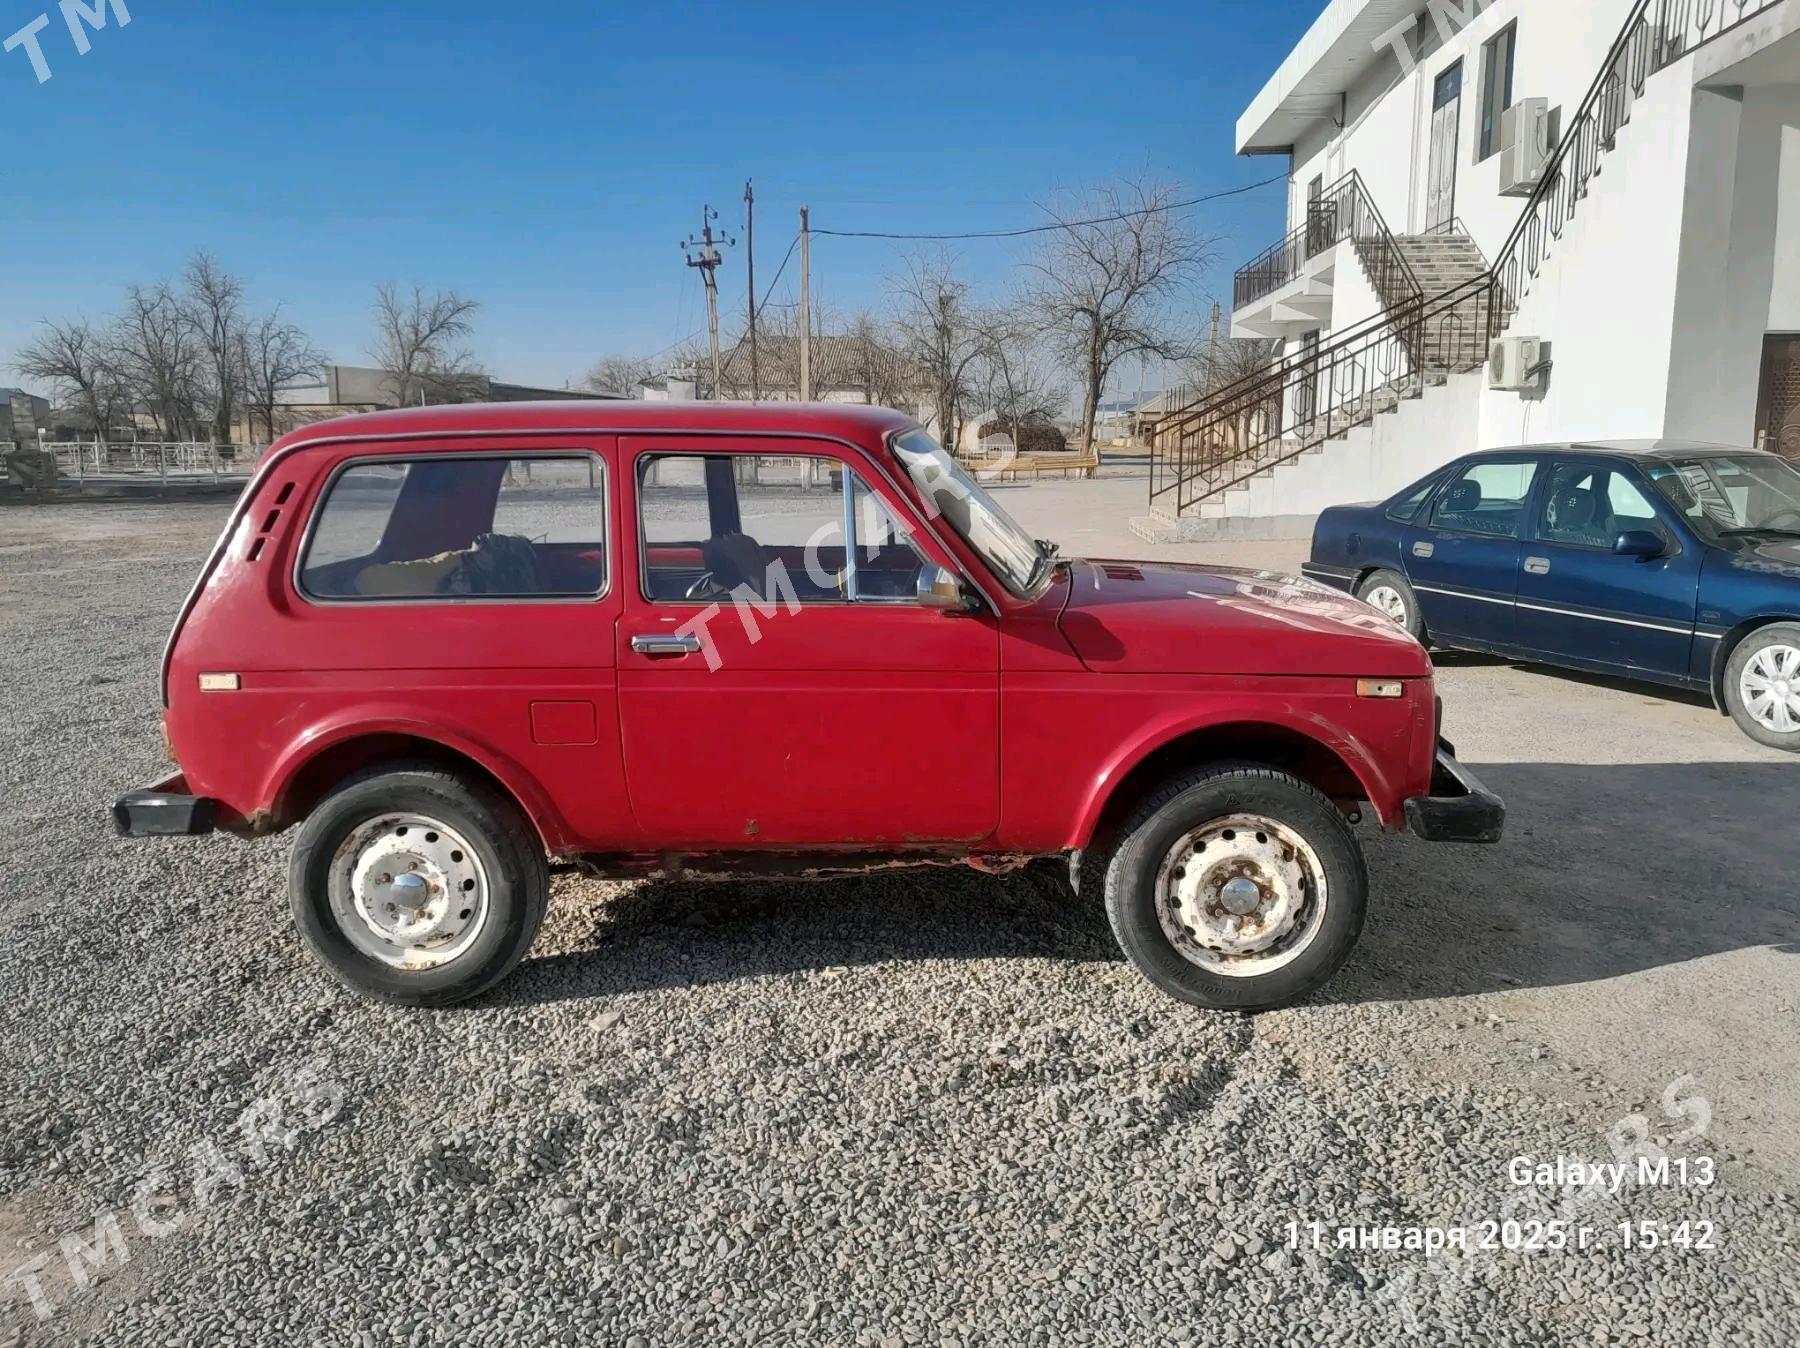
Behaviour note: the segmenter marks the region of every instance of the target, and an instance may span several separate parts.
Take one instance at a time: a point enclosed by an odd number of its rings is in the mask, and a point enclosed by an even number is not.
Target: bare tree
[[[461,344],[472,331],[472,317],[479,305],[452,290],[430,293],[415,284],[407,294],[389,282],[377,287],[374,311],[376,334],[370,353],[385,373],[389,391],[399,405],[465,401],[477,395],[484,379],[471,354]]]
[[[95,330],[85,318],[61,323],[42,319],[40,332],[20,351],[15,368],[25,377],[43,381],[60,405],[74,404],[93,428],[97,439],[105,439],[124,396],[105,334]]]
[[[202,360],[192,329],[179,301],[166,282],[147,286],[133,285],[127,288],[124,309],[108,332],[109,358],[119,374],[131,400],[149,415],[159,439],[178,439],[196,436],[199,428],[198,408],[202,390]]]
[[[1191,233],[1171,208],[1178,196],[1175,185],[1137,181],[1108,184],[1046,209],[1051,221],[1064,227],[1042,235],[1038,250],[1026,264],[1032,278],[1030,295],[1044,331],[1077,373],[1083,397],[1081,432],[1084,444],[1091,445],[1097,408],[1109,377],[1119,361],[1143,354],[1178,361],[1192,356],[1196,343],[1190,289],[1214,258],[1214,240]]]
[[[1235,447],[1249,443],[1260,427],[1279,422],[1283,393],[1281,383],[1257,377],[1271,373],[1283,347],[1277,339],[1246,338],[1202,342],[1186,367],[1187,378],[1199,395],[1209,397],[1234,389],[1219,405],[1215,426]]]
[[[981,400],[992,413],[995,420],[1017,443],[1021,442],[1020,427],[1052,422],[1067,400],[1067,388],[1044,368],[1036,341],[1036,332],[1029,313],[1020,306],[992,308],[979,312],[974,321],[980,353],[974,381]]]
[[[941,252],[906,256],[904,272],[888,282],[894,293],[896,313],[894,325],[904,355],[918,368],[930,388],[943,443],[954,446],[960,431],[961,413],[968,396],[970,369],[981,356],[981,345],[969,297],[969,285],[956,275],[955,260],[949,253]]]
[[[244,374],[244,398],[247,410],[247,432],[254,437],[253,413],[261,412],[266,435],[272,442],[277,436],[275,420],[280,390],[296,380],[314,373],[325,363],[325,355],[313,347],[298,327],[283,320],[278,309],[245,324],[241,333],[241,362]]]
[[[180,297],[181,313],[192,332],[201,359],[198,366],[211,410],[211,439],[214,444],[225,444],[231,441],[233,416],[242,399],[244,339],[243,281],[222,270],[213,254],[200,249],[190,257],[183,276],[184,291]]]
[[[600,358],[584,379],[585,387],[600,392],[617,393],[632,397],[642,397],[641,384],[655,374],[655,364],[647,357],[614,355]]]

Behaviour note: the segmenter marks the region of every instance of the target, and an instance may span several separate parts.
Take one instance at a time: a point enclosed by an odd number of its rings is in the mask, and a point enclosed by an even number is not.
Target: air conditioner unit
[[[1520,99],[1503,112],[1501,118],[1501,160],[1499,172],[1499,191],[1502,196],[1528,197],[1543,177],[1551,152],[1548,100],[1543,98]]]
[[[1538,389],[1543,346],[1539,338],[1527,336],[1506,336],[1495,340],[1491,345],[1488,374],[1490,388],[1496,390],[1525,391]]]

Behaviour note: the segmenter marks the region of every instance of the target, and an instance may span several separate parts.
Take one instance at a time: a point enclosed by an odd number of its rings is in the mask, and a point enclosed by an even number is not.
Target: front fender
[[[1405,826],[1404,799],[1428,791],[1435,736],[1435,701],[1428,680],[1408,681],[1409,697],[1382,705],[1371,699],[1355,699],[1354,681],[1347,681],[1350,699],[1372,705],[1367,725],[1351,726],[1342,719],[1298,705],[1292,700],[1248,696],[1220,703],[1212,699],[1205,713],[1172,712],[1149,720],[1107,760],[1089,787],[1068,847],[1086,847],[1107,806],[1123,783],[1154,754],[1192,737],[1201,752],[1208,741],[1253,744],[1258,731],[1303,738],[1334,756],[1358,783],[1384,829],[1397,830]]]

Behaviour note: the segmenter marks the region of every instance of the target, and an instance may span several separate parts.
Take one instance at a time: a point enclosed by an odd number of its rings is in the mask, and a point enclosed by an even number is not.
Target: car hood
[[[1800,539],[1775,539],[1771,538],[1737,550],[1731,554],[1730,565],[1735,569],[1762,573],[1796,579],[1800,579]]]
[[[1082,559],[1069,564],[1069,596],[1059,621],[1064,635],[1086,666],[1104,672],[1419,677],[1432,672],[1426,652],[1409,634],[1368,605],[1309,580],[1267,571],[1171,563]]]

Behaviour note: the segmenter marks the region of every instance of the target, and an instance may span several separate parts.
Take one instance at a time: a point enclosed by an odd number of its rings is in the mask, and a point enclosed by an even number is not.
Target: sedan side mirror
[[[1634,557],[1644,561],[1663,556],[1668,546],[1662,536],[1652,530],[1632,529],[1619,532],[1613,544],[1613,551],[1616,555]]]
[[[958,576],[938,565],[928,563],[920,567],[916,581],[916,599],[921,606],[940,610],[957,612],[968,611],[972,606],[971,600]]]

